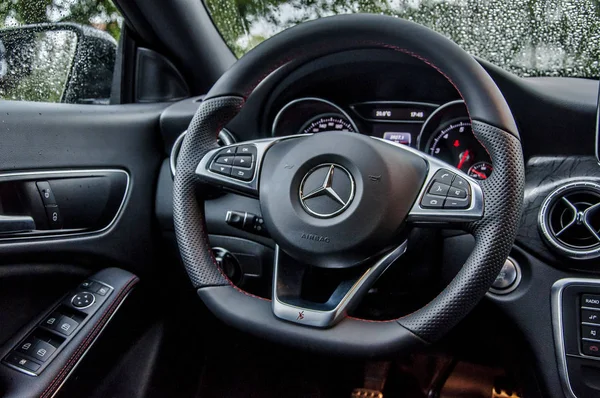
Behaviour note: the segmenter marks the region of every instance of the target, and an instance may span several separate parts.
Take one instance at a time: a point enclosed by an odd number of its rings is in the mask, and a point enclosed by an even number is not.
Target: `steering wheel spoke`
[[[272,307],[274,315],[281,319],[303,325],[321,328],[332,327],[343,319],[351,309],[355,307],[364,295],[391,264],[406,252],[407,240],[403,243],[369,261],[369,265],[358,266],[354,269],[341,271],[337,270],[332,272],[339,272],[335,282],[329,288],[329,292],[318,302],[309,300],[302,294],[305,289],[314,289],[307,277],[310,268],[289,257],[277,246],[275,253],[273,281],[273,294]]]

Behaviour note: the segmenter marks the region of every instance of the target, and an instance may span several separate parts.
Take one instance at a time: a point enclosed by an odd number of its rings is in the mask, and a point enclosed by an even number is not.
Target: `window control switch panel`
[[[42,320],[25,338],[21,340],[3,360],[4,364],[15,369],[32,376],[38,376],[60,351],[67,345],[83,326],[96,312],[109,297],[114,289],[107,284],[97,280],[88,279],[83,282],[64,297],[60,304],[47,313]]]

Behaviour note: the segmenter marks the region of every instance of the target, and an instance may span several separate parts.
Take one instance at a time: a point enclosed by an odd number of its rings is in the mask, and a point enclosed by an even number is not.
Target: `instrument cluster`
[[[473,178],[480,180],[488,179],[493,169],[489,155],[473,134],[466,107],[463,101],[453,101],[442,105],[433,103],[404,101],[373,101],[349,104],[344,108],[325,99],[313,97],[295,99],[282,107],[274,119],[271,132],[273,136],[282,136],[298,134],[314,134],[333,131],[353,132],[373,136],[412,147],[429,154],[463,171]]]

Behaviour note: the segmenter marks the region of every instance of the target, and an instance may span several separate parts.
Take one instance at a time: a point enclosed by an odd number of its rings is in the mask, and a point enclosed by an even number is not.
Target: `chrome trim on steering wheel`
[[[281,253],[278,245],[276,247],[275,254],[273,280],[273,295],[272,306],[274,315],[281,319],[303,325],[321,328],[326,328],[334,325],[339,322],[370,288],[375,281],[380,277],[391,264],[405,253],[407,248],[407,240],[377,261],[375,264],[370,267],[344,292],[340,296],[334,308],[329,310],[319,310],[314,308],[302,307],[286,303],[281,297],[279,289],[280,259]]]

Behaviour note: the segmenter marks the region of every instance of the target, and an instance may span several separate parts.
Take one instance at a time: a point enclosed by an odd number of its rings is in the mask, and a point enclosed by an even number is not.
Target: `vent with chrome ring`
[[[171,151],[170,158],[170,168],[173,177],[175,175],[176,169],[177,160],[181,146],[187,130],[180,134],[174,143]],[[230,145],[235,143],[236,141],[232,134],[226,129],[222,129],[218,136],[217,142],[219,146],[225,146]]]
[[[567,184],[556,189],[544,200],[539,216],[539,222],[541,233],[552,247],[565,256],[575,259],[592,259],[600,256],[600,185],[589,181],[581,181]]]

